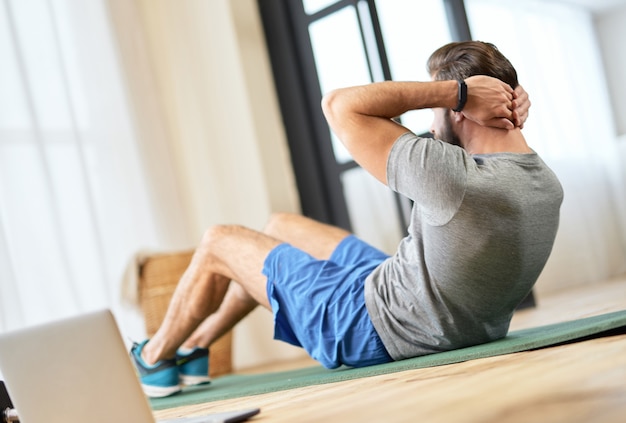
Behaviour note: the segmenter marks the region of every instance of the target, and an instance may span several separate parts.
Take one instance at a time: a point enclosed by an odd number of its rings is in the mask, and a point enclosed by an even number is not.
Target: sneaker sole
[[[184,385],[191,386],[210,383],[211,379],[207,376],[199,376],[187,375],[179,374],[179,381]]]
[[[181,387],[179,386],[160,387],[141,384],[142,388],[145,394],[149,397],[153,398],[157,398],[164,397],[172,395],[181,391]]]

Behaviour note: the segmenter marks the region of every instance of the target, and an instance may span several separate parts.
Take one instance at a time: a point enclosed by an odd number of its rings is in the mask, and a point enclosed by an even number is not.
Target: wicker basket
[[[144,261],[139,271],[139,301],[143,314],[147,333],[149,337],[155,333],[163,320],[173,292],[180,278],[190,262],[194,251],[185,251],[179,253],[149,255]],[[232,372],[232,330],[216,341],[210,348],[210,376],[213,377]]]

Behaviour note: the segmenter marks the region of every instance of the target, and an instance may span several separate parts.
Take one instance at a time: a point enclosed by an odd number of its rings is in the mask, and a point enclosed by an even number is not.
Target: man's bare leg
[[[300,215],[284,213],[277,213],[272,216],[264,229],[264,233],[273,238],[290,244],[306,252],[319,259],[328,259],[339,243],[351,233],[340,228],[318,222]],[[259,304],[238,284],[232,283],[227,294],[218,310],[204,321],[182,345],[187,348],[200,347],[208,347],[221,336],[229,331]]]
[[[142,357],[146,363],[151,364],[163,359],[173,357],[178,349],[204,319],[219,309],[232,279],[240,284],[247,295],[243,297],[246,305],[243,309],[251,307],[250,302],[270,308],[265,289],[266,279],[261,271],[266,257],[273,248],[280,244],[280,241],[261,233],[239,226],[214,226],[206,232],[191,261],[190,265],[183,275],[174,293],[162,325],[142,350]],[[242,313],[242,304],[230,304],[234,305],[228,315],[237,316]]]
[[[341,241],[351,233],[336,226],[325,224],[303,216],[295,214],[283,213],[275,213],[270,219],[264,231],[271,236],[304,251],[316,258],[324,260],[328,259]]]
[[[222,336],[229,331],[239,322],[258,306],[258,303],[244,290],[240,284],[233,282],[230,286],[222,303],[216,312],[208,316],[192,334],[182,345],[183,348],[191,349],[198,347],[207,348]]]
[[[229,330],[259,304],[270,309],[266,293],[266,279],[262,272],[263,265],[269,252],[282,242],[287,242],[320,259],[327,259],[349,232],[333,226],[320,223],[302,216],[290,214],[276,214],[270,220],[263,234],[240,226],[217,226],[207,231],[190,264],[175,292],[163,323],[155,335],[144,348],[142,355],[145,361],[150,364],[162,359],[172,357],[180,345],[190,348],[196,346],[207,347],[218,338]],[[237,283],[230,284],[231,279]]]

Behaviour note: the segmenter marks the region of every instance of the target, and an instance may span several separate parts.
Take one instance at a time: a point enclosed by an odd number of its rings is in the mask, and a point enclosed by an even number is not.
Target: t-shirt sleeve
[[[387,181],[390,188],[414,201],[429,225],[437,226],[444,225],[452,219],[462,203],[466,188],[468,156],[463,149],[437,140],[426,138],[421,138],[412,133],[406,133],[398,138],[391,149],[387,164]]]

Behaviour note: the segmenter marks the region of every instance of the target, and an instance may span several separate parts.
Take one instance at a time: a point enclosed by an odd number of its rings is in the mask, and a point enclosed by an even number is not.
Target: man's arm
[[[391,119],[411,110],[442,107],[451,109],[456,106],[458,98],[458,85],[456,81],[404,82],[388,81],[366,85],[335,90],[323,97],[322,107],[327,120],[332,129],[360,165],[383,183],[387,183],[386,171],[387,159],[392,146],[398,137],[409,130]],[[508,85],[497,79],[484,76],[475,76],[465,80],[468,87],[468,99],[463,111],[465,116],[475,121],[480,120],[490,125],[510,129],[514,127],[512,123],[515,93]]]

